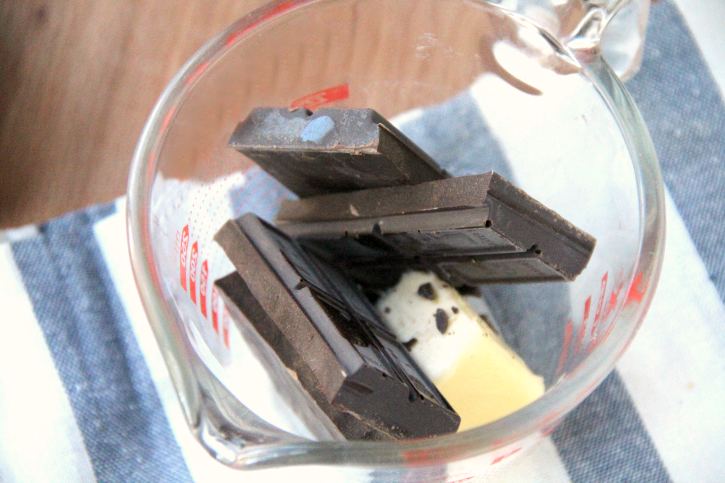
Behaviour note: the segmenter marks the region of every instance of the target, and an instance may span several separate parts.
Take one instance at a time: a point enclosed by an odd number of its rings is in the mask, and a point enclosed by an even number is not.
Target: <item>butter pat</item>
[[[376,306],[387,326],[410,351],[412,357],[431,380],[461,418],[460,430],[468,429],[497,420],[531,403],[544,393],[543,378],[531,372],[524,362],[474,311],[455,289],[431,273],[409,272],[404,274],[399,283],[380,298]]]

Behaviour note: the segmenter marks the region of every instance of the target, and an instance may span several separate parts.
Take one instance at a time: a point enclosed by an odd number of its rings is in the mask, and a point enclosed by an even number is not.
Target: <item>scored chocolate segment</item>
[[[596,240],[495,173],[490,173],[438,180],[415,185],[357,191],[283,202],[276,221],[282,230],[318,255],[339,267],[360,283],[371,288],[389,287],[407,269],[431,270],[454,286],[487,284],[573,280],[586,267],[594,248]]]
[[[253,295],[239,273],[234,272],[215,281],[216,287],[229,310],[232,319],[257,357],[263,362],[278,392],[312,432],[314,436],[323,440],[335,439],[394,440],[390,435],[366,423],[357,417],[330,404],[320,389],[319,381],[276,324],[272,321]]]
[[[322,108],[313,113],[303,108],[292,110],[285,108],[255,108],[243,122],[239,123],[228,145],[252,159],[281,183],[301,198],[323,194],[392,186],[415,184],[448,177],[437,163],[373,109],[346,109]]]
[[[394,339],[360,290],[332,266],[308,253],[296,242],[251,214],[224,224],[215,237],[237,270],[255,304],[248,304],[239,296],[239,309],[254,305],[259,307],[256,315],[246,315],[252,325],[260,325],[259,333],[275,351],[286,366],[300,375],[299,381],[344,436],[351,439],[392,439],[426,437],[455,431],[461,420],[433,385],[412,360],[403,346]],[[352,416],[363,424],[340,420],[340,412]]]

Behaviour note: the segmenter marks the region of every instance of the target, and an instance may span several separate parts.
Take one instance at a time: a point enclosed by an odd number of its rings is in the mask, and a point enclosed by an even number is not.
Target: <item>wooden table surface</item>
[[[145,122],[159,94],[185,61],[208,39],[247,12],[263,4],[267,0],[190,0],[181,2],[111,0],[0,0],[0,68],[0,228],[41,221],[93,204],[109,201],[125,192],[132,153]],[[439,102],[468,86],[482,68],[497,69],[490,48],[482,48],[489,36],[466,25],[492,21],[483,14],[471,17],[463,2],[458,8],[433,0],[388,4],[398,18],[409,18],[417,27],[380,26],[380,13],[374,8],[359,10],[353,2],[335,8],[334,18],[349,26],[335,32],[335,56],[325,48],[309,49],[309,45],[328,45],[330,32],[321,27],[331,21],[323,15],[310,17],[301,25],[289,29],[286,49],[280,50],[276,44],[259,43],[253,67],[255,77],[268,79],[262,90],[275,90],[278,98],[295,91],[299,95],[316,92],[319,79],[336,72],[342,62],[350,75],[361,79],[372,74],[385,78],[429,80],[408,94],[390,96],[388,87],[365,91],[367,105],[374,105],[386,116],[422,105],[412,99],[421,95],[428,103]],[[392,40],[408,46],[430,41],[423,32],[446,32],[446,42],[459,54],[479,62],[457,64],[458,68],[441,71],[427,68],[426,63],[440,63],[447,50],[441,48],[415,56],[391,59],[385,53]],[[239,86],[225,102],[240,106],[250,101],[260,87]],[[193,136],[181,136],[177,146],[187,159],[197,149],[183,143]],[[213,117],[206,125],[218,136]],[[426,95],[422,85],[435,86]],[[471,39],[460,31],[471,32]]]
[[[0,0],[0,159],[0,228],[45,220],[88,205],[107,201],[125,193],[129,165],[136,142],[148,115],[163,88],[182,65],[204,42],[245,13],[262,4],[265,0],[187,0],[182,2],[115,0]]]
[[[109,201],[125,193],[130,162],[137,140],[159,94],[186,60],[205,42],[241,16],[262,5],[267,0],[189,0],[174,2],[153,0],[0,0],[0,197],[0,228],[42,221],[93,204]],[[415,10],[415,22],[424,32],[429,27],[447,32],[448,42],[467,58],[479,58],[480,65],[471,65],[471,72],[459,67],[446,73],[445,83],[454,90],[465,88],[479,69],[490,70],[520,90],[528,87],[498,66],[491,51],[495,37],[488,38],[485,32],[510,28],[499,22],[483,30],[479,41],[464,38],[465,23],[487,21],[434,0],[420,0],[399,7]],[[336,52],[352,52],[348,68],[355,71],[399,70],[394,78],[409,74],[417,78],[438,75],[421,63],[405,59],[390,60],[380,53],[389,38],[413,43],[416,32],[411,27],[372,29],[366,25],[379,25],[379,11],[371,10],[368,15],[359,16],[354,9],[343,13],[354,26],[342,29],[336,37],[346,48],[337,47]],[[309,76],[303,65],[288,74],[285,79],[301,89]],[[388,100],[368,99],[386,115],[404,110],[404,106],[394,106]],[[335,59],[328,59],[324,50],[314,52],[323,68],[334,68]],[[311,17],[303,32],[305,37],[315,35],[317,18]],[[273,59],[258,68],[276,68]],[[568,0],[573,9],[580,8],[577,0]],[[307,64],[316,59],[304,57]],[[441,79],[430,79],[433,86]],[[272,82],[279,87],[285,83]]]

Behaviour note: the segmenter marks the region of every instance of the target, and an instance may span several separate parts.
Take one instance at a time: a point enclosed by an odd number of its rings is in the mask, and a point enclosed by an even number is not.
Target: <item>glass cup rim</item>
[[[625,137],[633,163],[640,202],[640,246],[634,273],[646,274],[648,282],[638,303],[623,307],[613,320],[625,316],[635,322],[625,334],[616,334],[593,350],[577,370],[556,384],[535,402],[497,421],[459,433],[422,440],[387,442],[314,442],[294,438],[275,446],[273,456],[264,454],[265,448],[250,448],[249,465],[283,464],[356,464],[382,466],[402,463],[399,452],[411,453],[422,452],[433,462],[465,459],[509,445],[545,428],[555,426],[607,376],[636,333],[643,320],[654,294],[661,269],[664,243],[664,188],[655,151],[643,120],[624,86],[600,56],[594,56],[581,65],[582,71],[607,103]],[[179,106],[209,68],[224,55],[262,26],[293,10],[329,0],[275,0],[253,11],[239,19],[200,48],[178,72],[164,90],[147,120],[134,152],[129,177],[127,197],[127,221],[129,254],[136,284],[146,313],[158,339],[158,329],[173,324],[173,309],[165,300],[150,245],[150,201],[165,133]],[[173,367],[172,372],[183,373],[174,383],[189,384],[184,367]],[[184,357],[184,351],[161,345],[163,351],[175,352],[177,360]],[[184,387],[175,387],[184,407]],[[476,0],[493,8],[502,8],[485,0]],[[644,240],[650,240],[651,245],[645,246]]]

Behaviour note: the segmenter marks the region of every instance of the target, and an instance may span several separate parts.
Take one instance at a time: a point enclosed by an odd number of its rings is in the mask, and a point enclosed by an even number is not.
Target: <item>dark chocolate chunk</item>
[[[411,351],[413,347],[418,341],[416,338],[413,338],[408,341],[401,344],[409,351]]]
[[[423,284],[418,288],[417,294],[421,297],[431,301],[436,298],[436,294],[435,290],[430,282]]]
[[[448,317],[446,313],[443,309],[437,309],[435,314],[436,326],[440,333],[444,334],[448,327]]]
[[[454,306],[453,305],[451,309],[454,314],[457,314],[459,311],[458,307]]]
[[[374,430],[372,437],[407,438],[431,436],[455,431],[461,420],[430,381],[413,361],[403,346],[394,339],[361,291],[334,267],[307,252],[298,243],[249,213],[237,220],[227,222],[215,236],[243,280],[261,315],[248,318],[256,325],[274,327],[258,330],[286,366],[305,377],[299,377],[300,383],[346,438],[354,438],[366,434],[359,425],[342,424],[333,408],[356,418]],[[242,304],[240,312],[248,305]]]
[[[372,109],[345,109],[323,108],[313,113],[305,109],[290,110],[286,108],[256,108],[238,125],[229,142],[229,146],[248,156],[290,190],[302,198],[316,195],[382,187],[413,184],[445,178],[447,174],[433,160],[397,129]],[[355,216],[354,207],[350,215]]]
[[[281,228],[315,253],[340,267],[361,284],[373,288],[386,288],[408,268],[435,272],[439,277],[457,287],[494,283],[511,283],[573,280],[586,267],[597,241],[495,173],[491,173],[446,179],[409,186],[365,190],[283,202],[277,219]]]
[[[240,332],[258,359],[262,361],[279,395],[287,400],[289,406],[305,423],[315,436],[322,440],[331,439],[361,439],[386,441],[395,439],[387,433],[368,424],[357,417],[331,404],[320,389],[320,383],[316,376],[304,362],[296,350],[252,294],[239,273],[233,272],[214,283]]]

